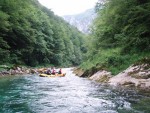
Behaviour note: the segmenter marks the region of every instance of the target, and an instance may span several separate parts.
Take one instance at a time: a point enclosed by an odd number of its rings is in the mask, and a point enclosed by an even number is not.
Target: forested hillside
[[[94,22],[92,27],[92,31],[91,35],[89,39],[90,40],[88,44],[89,46],[89,54],[88,52],[87,57],[86,61],[80,66],[84,69],[89,69],[93,67],[109,70],[115,74],[125,69],[132,64],[138,62],[142,59],[149,59],[150,57],[150,1],[148,0],[102,0],[104,1],[99,0],[99,1],[96,6],[96,10],[98,15]]]
[[[0,59],[0,64],[4,64],[8,63],[13,64],[19,64],[33,66],[48,64],[57,65],[61,66],[76,65],[80,64],[82,60],[82,53],[87,51],[83,45],[84,40],[83,39],[83,34],[82,34],[75,28],[71,26],[67,23],[61,18],[57,16],[50,10],[39,4],[40,3],[36,0],[0,0]]]

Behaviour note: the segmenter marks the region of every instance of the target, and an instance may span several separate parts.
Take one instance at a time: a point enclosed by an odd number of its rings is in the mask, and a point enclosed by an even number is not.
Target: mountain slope
[[[83,34],[77,30],[77,29],[72,26],[71,26],[61,18],[57,16],[50,10],[43,6],[36,0],[27,0],[23,1],[19,0],[0,0],[0,56],[0,64],[10,63],[13,64],[29,65],[30,66],[44,65],[48,64],[60,66],[77,65],[81,62],[82,58],[83,40]]]
[[[96,16],[96,14],[94,10],[95,9],[88,9],[88,10],[80,14],[74,15],[69,15],[63,16],[64,20],[65,20],[72,25],[78,28],[81,32],[85,33],[89,33],[90,32],[89,28],[92,22]]]

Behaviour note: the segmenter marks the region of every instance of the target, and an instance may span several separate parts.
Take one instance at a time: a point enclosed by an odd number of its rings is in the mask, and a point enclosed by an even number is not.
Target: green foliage
[[[103,50],[98,50],[92,51],[92,54],[91,52],[90,56],[87,61],[81,64],[81,66],[83,69],[87,69],[92,68],[92,67],[100,64],[101,65],[103,65],[107,60],[110,56],[118,54],[119,48],[115,49],[111,49]]]
[[[8,31],[10,25],[9,24],[9,20],[8,22],[9,16],[9,15],[1,11],[0,12],[0,26],[1,24],[0,28],[1,32],[0,31],[1,36],[3,31],[4,32]]]
[[[101,1],[99,0],[99,1],[96,6],[97,13],[97,17],[94,21],[92,28],[92,32],[89,37],[88,36],[89,41],[87,45],[88,47],[88,51],[86,55],[87,56],[84,63],[81,64],[81,68],[86,69],[84,70],[89,69],[93,67],[100,67],[104,68],[109,71],[111,71],[113,75],[117,74],[132,64],[137,62],[137,61],[146,57],[150,57],[150,1],[148,0],[140,1],[142,0],[107,0]]]
[[[65,22],[64,20],[57,16],[50,10],[39,4],[40,3],[36,0],[27,0],[23,1],[17,0],[1,0],[0,3],[0,56],[2,59],[0,60],[0,64],[9,62],[10,63],[20,64],[32,66],[52,64],[53,65],[76,65],[82,62],[82,58],[83,53],[82,49],[85,48],[82,44],[83,40],[83,35],[76,29]],[[1,57],[4,56],[6,57]]]
[[[0,59],[1,57],[0,63],[4,62],[8,62],[7,61],[9,58],[9,51],[4,49],[0,48]]]
[[[139,53],[133,54],[128,54],[124,55],[120,54],[121,48],[113,48],[115,49],[110,49],[98,51],[97,52],[96,54],[92,54],[92,56],[90,56],[86,62],[83,62],[80,66],[82,69],[87,70],[88,70],[94,67],[99,67],[100,69],[104,69],[108,71],[112,72],[113,75],[115,75],[124,70],[128,68],[131,64],[136,63],[137,63],[142,59],[143,59],[147,56],[149,59],[150,55],[149,53],[142,52],[144,53],[137,54]]]
[[[150,19],[150,4],[148,1],[142,2],[142,3],[135,0],[128,1],[124,0],[107,0],[107,1],[104,6],[103,9],[99,10],[98,16],[93,26],[94,28],[93,33],[96,39],[95,42],[97,46],[98,49],[100,47],[107,48],[119,46],[120,46],[124,43],[126,43],[126,45],[123,45],[122,51],[125,53],[127,49],[129,51],[135,50],[133,51],[136,52],[146,51],[150,50],[150,30],[149,26],[150,22],[149,17]]]

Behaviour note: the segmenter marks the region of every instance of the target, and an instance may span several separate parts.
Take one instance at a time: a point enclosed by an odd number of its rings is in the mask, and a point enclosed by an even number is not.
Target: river
[[[146,100],[150,98],[150,97],[141,95],[137,91],[133,90],[122,90],[124,89],[119,90],[113,87],[107,86],[108,85],[103,85],[87,79],[78,77],[73,74],[70,68],[68,69],[62,69],[67,73],[65,77],[48,78],[44,77],[40,77],[37,75],[26,75],[16,76],[0,77],[0,113],[146,113],[150,113],[149,109],[150,105],[143,105],[141,100]]]

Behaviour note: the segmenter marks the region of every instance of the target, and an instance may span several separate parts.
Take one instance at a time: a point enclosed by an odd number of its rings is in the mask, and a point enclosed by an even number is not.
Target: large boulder
[[[76,75],[81,77],[83,75],[84,71],[80,68],[74,68],[73,71],[74,75],[75,73]]]
[[[132,86],[136,87],[150,90],[150,69],[148,64],[143,64],[141,65],[134,65],[129,67],[129,68],[115,76],[111,78],[110,79],[108,82],[110,85],[116,85],[114,86],[121,85],[128,86]]]
[[[95,73],[95,74],[90,77],[89,78],[89,79],[99,82],[103,82],[104,83],[108,82],[111,77],[112,77],[111,72],[105,71],[106,70],[101,70]]]

